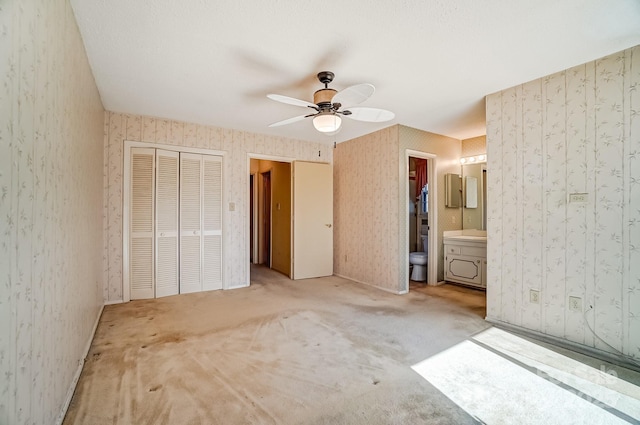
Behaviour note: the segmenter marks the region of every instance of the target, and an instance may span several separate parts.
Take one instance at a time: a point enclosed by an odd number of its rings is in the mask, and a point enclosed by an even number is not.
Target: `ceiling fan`
[[[336,134],[340,129],[342,121],[341,116],[345,116],[358,121],[371,122],[383,122],[391,120],[395,117],[394,113],[386,110],[366,107],[351,107],[365,101],[374,93],[375,88],[372,84],[364,83],[351,86],[339,92],[327,86],[334,80],[334,73],[329,71],[322,71],[317,74],[317,78],[325,86],[314,93],[314,103],[286,96],[275,94],[268,94],[267,98],[283,103],[310,108],[313,112],[273,123],[268,127],[275,127],[293,123],[312,117],[314,127],[320,132],[330,135]]]

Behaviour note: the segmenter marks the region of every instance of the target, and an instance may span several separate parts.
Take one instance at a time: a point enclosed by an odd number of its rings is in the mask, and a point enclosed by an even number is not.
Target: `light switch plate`
[[[570,194],[569,195],[569,202],[572,203],[587,203],[588,201],[588,193],[572,193]]]

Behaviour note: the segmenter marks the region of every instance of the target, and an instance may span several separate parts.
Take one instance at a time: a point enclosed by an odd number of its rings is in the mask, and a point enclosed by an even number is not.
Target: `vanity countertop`
[[[462,241],[471,241],[486,242],[487,238],[486,235],[486,231],[480,230],[471,229],[467,230],[443,231],[443,239]]]
[[[484,236],[480,236],[462,235],[458,235],[454,236],[444,236],[444,239],[452,240],[471,241],[486,241],[488,237]]]

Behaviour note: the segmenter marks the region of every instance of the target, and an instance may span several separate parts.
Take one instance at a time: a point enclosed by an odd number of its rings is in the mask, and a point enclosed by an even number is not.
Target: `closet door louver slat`
[[[202,290],[201,267],[202,261],[202,233],[201,229],[202,217],[202,162],[201,155],[181,153],[180,158],[180,293],[198,292]]]
[[[156,248],[156,298],[178,294],[179,290],[178,283],[178,222],[179,152],[157,150],[156,155],[156,230],[155,234]]]
[[[154,197],[155,193],[154,189],[155,149],[133,148],[131,158],[131,183],[130,190],[131,195],[130,218],[130,281],[131,299],[154,298]]]
[[[222,289],[222,168],[222,162],[220,157],[203,155],[203,233],[204,237],[203,246],[203,290]]]

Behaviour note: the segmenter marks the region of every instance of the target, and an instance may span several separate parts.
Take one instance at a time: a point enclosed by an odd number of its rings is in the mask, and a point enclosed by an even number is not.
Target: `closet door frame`
[[[131,182],[131,148],[148,148],[179,152],[200,154],[218,156],[222,158],[222,219],[223,227],[227,217],[226,200],[225,177],[228,175],[227,170],[227,162],[225,159],[226,152],[222,151],[188,147],[184,146],[132,141],[123,141],[123,155],[124,159],[123,174],[123,204],[122,217],[123,215],[122,242],[123,256],[122,258],[123,302],[128,302],[131,300],[130,271],[129,267],[130,255],[129,249],[130,239],[130,220],[131,194],[129,189]],[[226,243],[227,237],[223,231],[222,238],[222,264],[226,264]],[[223,289],[229,289],[224,279],[225,272],[223,267],[222,273]]]

